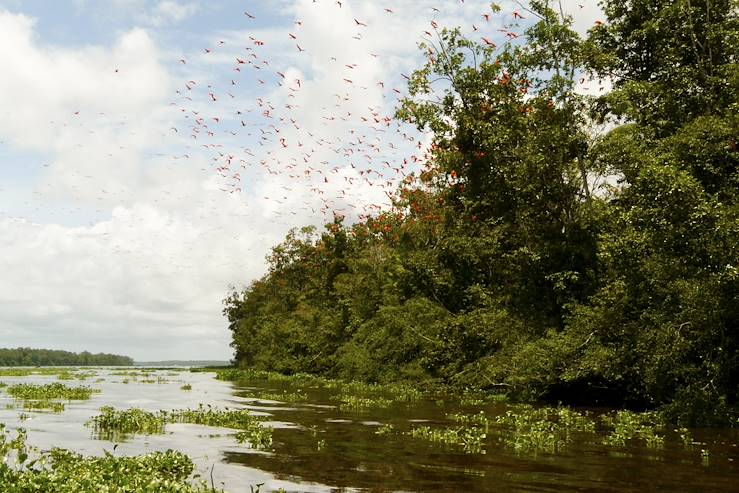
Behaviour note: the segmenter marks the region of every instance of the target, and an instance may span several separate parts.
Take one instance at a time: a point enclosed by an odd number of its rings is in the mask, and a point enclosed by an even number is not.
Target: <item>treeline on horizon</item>
[[[429,61],[410,78],[409,93],[397,116],[433,133],[433,146],[423,173],[407,179],[394,196],[394,209],[347,226],[339,216],[322,231],[310,227],[294,230],[268,255],[269,273],[224,300],[237,365],[290,373],[305,372],[375,382],[406,380],[505,392],[518,399],[663,410],[669,419],[688,425],[736,424],[739,371],[739,11],[736,0],[606,0],[601,3],[607,16],[582,39],[547,1],[536,0],[527,15],[538,22],[526,31],[525,43],[493,47],[448,30],[421,46]],[[612,87],[588,97],[574,91],[586,73],[612,81]]]
[[[102,353],[95,354],[85,351],[77,353],[60,350],[21,348],[0,348],[0,367],[29,366],[130,366],[134,364],[133,358],[126,356]]]

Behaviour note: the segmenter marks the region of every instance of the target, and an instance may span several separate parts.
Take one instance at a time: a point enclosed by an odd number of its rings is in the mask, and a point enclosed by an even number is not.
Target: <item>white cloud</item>
[[[142,115],[171,91],[171,83],[166,72],[160,63],[158,50],[145,30],[135,29],[123,34],[111,49],[89,47],[73,50],[39,45],[33,34],[34,21],[25,16],[0,12],[0,29],[4,34],[5,42],[0,44],[0,60],[8,76],[0,78],[0,133],[18,147],[36,150],[49,150],[66,142],[79,143],[82,139],[69,138],[71,134],[85,134],[103,122],[108,122],[109,128],[117,128],[116,133],[122,133],[120,122],[111,122],[111,115],[133,119]]]
[[[194,3],[190,3],[182,4],[172,0],[165,0],[160,2],[154,7],[150,16],[150,22],[154,25],[161,25],[167,22],[179,22],[191,16],[196,13],[198,9],[198,5]]]

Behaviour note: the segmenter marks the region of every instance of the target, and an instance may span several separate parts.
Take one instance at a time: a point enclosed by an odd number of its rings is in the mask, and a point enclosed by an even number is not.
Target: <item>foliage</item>
[[[66,351],[58,350],[23,348],[0,348],[0,366],[130,366],[134,364],[133,359],[127,356],[101,353],[95,354],[86,351],[79,353],[74,353]]]
[[[400,381],[506,393],[512,398],[659,409],[680,425],[734,423],[739,394],[739,144],[739,16],[735,0],[603,0],[607,21],[599,21],[584,40],[571,29],[572,20],[551,7],[548,0],[531,0],[529,8],[536,21],[528,27],[523,41],[494,46],[467,40],[456,30],[443,30],[421,46],[428,62],[409,78],[410,96],[398,108],[398,116],[432,134],[431,151],[413,158],[425,166],[418,176],[409,176],[394,196],[393,208],[348,226],[338,217],[321,232],[311,227],[292,231],[268,258],[269,272],[242,291],[235,290],[223,301],[238,366],[252,369],[384,383]],[[578,81],[588,75],[607,78],[614,88],[597,97],[577,93]]]
[[[103,457],[85,457],[67,450],[57,449],[35,455],[25,442],[25,431],[20,430],[12,440],[8,431],[0,423],[0,484],[4,493],[96,493],[100,492],[117,493],[202,493],[215,491],[203,482],[194,485],[189,479],[195,466],[190,458],[176,451],[157,452],[133,457],[116,457],[107,451]]]

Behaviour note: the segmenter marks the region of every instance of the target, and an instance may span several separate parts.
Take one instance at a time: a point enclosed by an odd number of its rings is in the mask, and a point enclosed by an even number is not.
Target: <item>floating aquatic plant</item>
[[[97,493],[101,492],[130,493],[146,492],[157,493],[213,493],[217,491],[202,480],[195,482],[191,479],[194,468],[192,460],[182,453],[171,450],[130,457],[116,457],[107,451],[103,457],[86,457],[67,450],[53,449],[48,452],[39,452],[27,445],[25,431],[19,430],[14,438],[0,423],[0,483],[3,492],[22,493]]]
[[[100,409],[100,414],[91,418],[86,422],[86,426],[90,427],[99,438],[115,440],[124,437],[129,434],[160,434],[164,432],[165,421],[159,413],[153,413],[142,409],[134,408],[123,410],[117,410],[109,406],[105,406]]]
[[[609,415],[602,416],[603,422],[614,429],[609,434],[604,440],[604,444],[614,446],[626,446],[628,442],[635,440],[643,440],[646,445],[650,448],[662,448],[664,445],[664,436],[657,433],[664,428],[664,424],[658,413],[650,412],[637,413],[630,411],[623,410]]]
[[[243,394],[243,397],[282,402],[302,402],[308,400],[308,395],[300,392],[264,392]]]
[[[22,402],[22,406],[24,410],[29,411],[43,410],[58,413],[65,411],[65,404],[61,402],[47,399],[42,400],[27,400]]]
[[[244,409],[216,409],[201,404],[197,409],[188,409],[152,412],[135,408],[120,410],[107,406],[100,409],[100,414],[91,418],[86,424],[102,439],[117,439],[130,434],[156,434],[163,433],[166,423],[185,423],[237,429],[236,438],[239,443],[247,442],[256,448],[266,448],[272,444],[272,428],[261,426],[261,420]]]
[[[496,423],[511,428],[503,435],[503,444],[519,451],[539,452],[538,451],[553,453],[558,452],[571,442],[576,432],[589,433],[595,433],[595,422],[589,415],[566,408],[536,408],[529,406],[519,406],[494,419]]]
[[[469,453],[484,453],[483,444],[487,436],[486,432],[482,428],[474,426],[464,426],[452,427],[432,428],[428,426],[420,426],[410,430],[407,434],[415,438],[421,439],[433,442],[437,442],[449,445],[457,445],[462,446],[463,450]]]
[[[353,395],[339,395],[332,398],[340,401],[339,409],[344,410],[361,410],[373,408],[386,408],[393,404],[392,400],[380,397],[361,397]]]
[[[91,395],[101,391],[87,386],[77,387],[70,387],[60,383],[56,382],[49,384],[31,384],[25,383],[13,385],[7,388],[7,393],[16,399],[29,400],[45,400],[52,399],[75,400],[85,400],[90,399]]]
[[[201,405],[196,409],[189,409],[170,411],[159,411],[166,422],[174,422],[195,424],[228,428],[239,430],[235,436],[239,444],[247,442],[256,448],[266,448],[272,445],[272,428],[261,426],[261,420],[245,409],[215,409],[210,406]]]
[[[392,434],[394,431],[394,426],[391,424],[384,424],[380,426],[379,426],[377,430],[375,432],[376,435],[383,436]]]

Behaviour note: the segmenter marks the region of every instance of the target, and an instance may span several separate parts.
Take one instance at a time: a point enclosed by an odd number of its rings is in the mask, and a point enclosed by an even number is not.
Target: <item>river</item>
[[[491,419],[517,407],[501,402],[486,402],[435,395],[409,401],[339,401],[348,395],[330,386],[282,380],[259,379],[234,383],[215,379],[213,373],[164,368],[143,373],[138,369],[94,369],[77,370],[88,372],[86,380],[63,381],[68,385],[88,385],[101,390],[89,400],[67,402],[62,413],[22,411],[17,402],[0,389],[0,421],[11,429],[22,427],[28,431],[28,442],[44,450],[60,447],[91,455],[102,455],[106,450],[118,455],[132,455],[175,448],[193,457],[201,476],[232,493],[249,492],[259,484],[261,493],[281,488],[291,492],[377,491],[410,492],[664,492],[694,492],[699,493],[739,491],[739,432],[735,429],[691,430],[687,443],[679,431],[661,429],[659,446],[649,446],[637,438],[620,445],[604,445],[608,431],[598,425],[594,431],[568,434],[567,441],[550,450],[510,446],[511,426],[493,424],[486,429],[480,447],[473,449],[430,441],[408,433],[418,427],[456,429],[451,414],[478,415],[481,411]],[[99,439],[83,424],[104,405],[122,409],[134,407],[152,411],[191,408],[203,404],[221,408],[246,408],[265,417],[265,424],[274,428],[272,447],[258,451],[235,441],[233,430],[188,424],[167,424],[164,435],[132,436],[118,443]],[[56,374],[0,377],[0,382],[10,385],[20,382],[49,383],[58,381]],[[588,416],[597,417],[603,410],[590,410]]]

